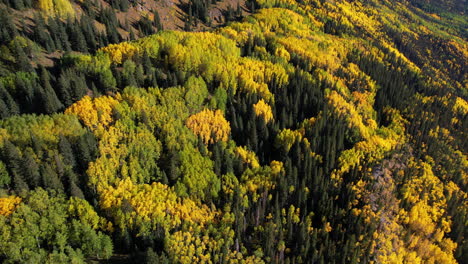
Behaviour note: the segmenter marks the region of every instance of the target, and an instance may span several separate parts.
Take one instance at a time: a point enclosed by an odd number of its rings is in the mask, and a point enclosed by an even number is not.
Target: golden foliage
[[[100,51],[109,54],[109,56],[112,62],[117,64],[121,64],[125,61],[129,59],[132,59],[134,55],[139,53],[140,52],[140,48],[132,43],[126,42],[121,42],[123,43],[115,44],[111,44],[107,46],[100,49],[98,50]]]
[[[463,116],[467,114],[468,112],[468,102],[463,99],[464,98],[456,97],[455,102],[453,108],[453,110],[457,113],[458,113]]]
[[[236,150],[236,154],[240,156],[244,163],[249,164],[252,168],[256,168],[260,167],[259,162],[257,158],[255,153],[249,150],[246,147],[242,146],[238,146],[240,147],[236,147],[235,152]]]
[[[82,120],[84,124],[92,130],[102,132],[102,130],[108,126],[113,120],[112,115],[113,108],[118,104],[118,100],[112,97],[108,96],[103,96],[93,99],[88,96],[84,96],[81,100],[75,103],[68,108],[65,113],[69,114],[73,114],[77,116]]]
[[[280,132],[279,132],[275,140],[275,143],[284,147],[286,151],[289,151],[294,143],[298,141],[302,140],[303,135],[297,130],[284,129]]]
[[[202,226],[212,221],[217,214],[205,205],[199,205],[190,199],[180,199],[177,195],[169,186],[160,183],[144,184],[135,185],[129,178],[118,181],[115,187],[110,186],[101,191],[100,202],[101,208],[112,211],[118,209],[123,210],[124,214],[118,214],[114,215],[116,224],[120,227],[132,227],[148,221],[154,226],[161,225],[167,230],[181,226],[183,222],[195,224]]]
[[[369,138],[371,134],[369,130],[364,124],[361,116],[356,110],[353,104],[347,102],[340,94],[335,91],[331,91],[331,93],[327,96],[329,103],[334,109],[334,110],[339,117],[344,117],[349,124],[350,128],[356,129],[359,133],[361,137],[365,139]]]
[[[228,249],[225,255],[218,254],[220,253],[226,245],[232,244],[232,238],[235,236],[233,230],[229,228],[223,229],[224,236],[217,239],[206,234],[200,232],[200,230],[191,227],[184,231],[178,231],[168,236],[168,237],[165,241],[165,247],[172,261],[176,263],[186,264],[195,263],[221,263],[258,264],[264,263],[263,260],[255,256],[245,256],[240,252]]]
[[[71,4],[69,0],[38,0],[37,3],[37,7],[48,15],[51,16],[58,16],[64,18],[70,17],[75,15],[75,11],[72,4]]]
[[[253,105],[254,110],[257,116],[262,116],[266,123],[267,123],[273,120],[273,116],[271,108],[262,98],[260,101]]]
[[[286,50],[291,54],[296,54],[311,65],[330,70],[332,72],[338,69],[341,64],[340,58],[345,56],[346,52],[344,45],[339,39],[333,39],[332,37],[326,38],[319,35],[313,35],[313,37],[301,38],[292,35],[282,38],[278,38],[278,42],[283,45]]]
[[[450,232],[450,221],[446,214],[447,203],[444,193],[444,184],[433,174],[429,164],[410,160],[408,165],[411,169],[411,175],[405,176],[401,173],[394,173],[393,178],[398,181],[400,177],[410,177],[401,189],[404,197],[402,201],[408,204],[408,211],[399,207],[397,202],[388,202],[394,199],[387,197],[383,204],[386,208],[377,212],[376,219],[383,221],[379,231],[374,233],[374,238],[377,246],[376,251],[377,260],[382,263],[456,263],[453,254],[457,245],[449,238],[444,237],[446,233]],[[381,186],[389,193],[393,193],[396,187],[392,177],[388,177],[386,186]],[[457,188],[451,189],[455,193]]]
[[[0,215],[8,216],[9,215],[13,213],[18,205],[20,204],[22,199],[20,197],[14,196],[10,196],[8,197],[0,198]]]
[[[212,249],[219,248],[218,241],[211,239],[207,236],[200,237],[200,236],[193,235],[193,229],[188,231],[178,231],[171,235],[169,239],[166,240],[166,247],[170,253],[172,258],[178,263],[184,264],[199,263],[214,263],[211,261],[212,257],[207,250]]]
[[[189,117],[186,122],[187,127],[191,129],[196,135],[201,137],[201,138],[205,144],[212,144],[219,141],[223,141],[225,142],[228,140],[230,132],[230,125],[228,121],[224,118],[223,113],[219,110],[214,111],[207,109],[202,111]]]

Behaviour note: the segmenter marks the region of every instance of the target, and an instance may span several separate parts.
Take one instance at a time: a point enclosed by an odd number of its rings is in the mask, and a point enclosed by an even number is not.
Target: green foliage
[[[69,219],[68,210],[68,201],[62,196],[58,196],[53,192],[50,194],[42,189],[37,189],[26,196],[20,206],[9,216],[0,216],[0,228],[2,231],[2,239],[0,243],[0,249],[3,255],[7,257],[6,262],[31,262],[54,263],[73,262],[84,263],[85,257],[108,258],[112,255],[112,246],[110,238],[102,233],[94,231],[89,225],[80,221],[73,219]]]

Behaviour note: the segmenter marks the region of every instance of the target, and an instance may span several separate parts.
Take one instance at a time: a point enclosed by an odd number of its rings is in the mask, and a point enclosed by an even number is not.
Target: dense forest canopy
[[[466,1],[314,0],[180,1],[142,1],[0,0],[0,201],[0,263],[302,263],[465,263],[468,258],[468,158],[468,64]],[[167,14],[177,13],[177,21]]]

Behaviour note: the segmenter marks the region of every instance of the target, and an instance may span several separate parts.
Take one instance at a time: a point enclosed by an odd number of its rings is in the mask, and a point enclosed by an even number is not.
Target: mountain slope
[[[157,21],[142,22],[134,41],[122,42],[122,29],[111,10],[98,12],[105,17],[82,15],[77,26],[75,21],[49,18],[42,26],[49,30],[25,34],[29,29],[7,22],[27,13],[0,16],[5,21],[1,36],[3,69],[0,74],[0,158],[0,259],[6,262],[89,262],[107,260],[115,263],[140,261],[148,263],[462,263],[468,256],[468,244],[465,239],[467,212],[467,65],[466,18],[462,12],[446,11],[460,2],[450,2],[442,13],[439,4],[399,1],[323,1],[257,0],[227,11],[228,24],[216,28],[204,14],[207,10],[204,2],[192,2],[186,9],[185,29],[211,29],[207,32],[159,31],[152,36]],[[45,68],[41,60],[45,53],[51,58]],[[145,6],[159,7],[164,2],[146,2]],[[106,26],[104,30],[94,21],[99,20]]]

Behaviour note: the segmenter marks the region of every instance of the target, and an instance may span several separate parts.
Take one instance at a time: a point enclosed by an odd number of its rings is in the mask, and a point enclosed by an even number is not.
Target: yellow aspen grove
[[[237,147],[235,151],[236,151],[237,155],[239,155],[244,163],[249,164],[252,168],[256,168],[260,167],[258,160],[258,159],[255,154],[255,153],[249,150],[245,147]]]
[[[85,96],[79,101],[68,108],[64,113],[77,115],[83,122],[84,124],[92,130],[96,130],[100,131],[106,127],[111,123],[112,119],[112,110],[114,106],[118,104],[118,100],[108,96],[99,97],[94,99],[88,96]]]
[[[228,121],[224,118],[223,113],[219,110],[214,111],[207,109],[202,111],[189,117],[186,122],[187,127],[191,129],[196,135],[201,137],[201,138],[205,144],[212,144],[219,141],[227,141],[229,137],[230,131],[230,125]]]
[[[122,42],[124,43],[116,44],[110,44],[110,45],[100,49],[99,51],[109,54],[109,56],[112,62],[117,64],[121,64],[125,61],[129,59],[132,59],[134,55],[138,54],[140,52],[140,48],[139,47],[128,42]]]
[[[156,225],[160,225],[168,230],[172,228],[178,227],[186,223],[196,224],[202,226],[211,222],[216,215],[216,211],[212,211],[205,205],[200,206],[191,199],[180,199],[170,186],[159,183],[134,185],[128,177],[118,182],[116,187],[109,187],[101,191],[100,204],[102,208],[111,212],[117,210],[123,210],[122,212],[114,215],[114,223],[121,228],[132,228],[142,225],[145,221],[149,221]]]
[[[20,197],[14,196],[8,196],[10,197],[0,198],[0,215],[8,216],[9,215],[13,213],[16,208],[21,202],[22,199]]]
[[[71,17],[75,15],[75,11],[72,4],[71,4],[69,0],[38,0],[37,3],[37,7],[48,15],[53,16],[58,16],[64,18]]]
[[[271,108],[262,98],[259,102],[253,105],[256,115],[262,117],[265,121],[267,123],[273,120],[273,116]]]

